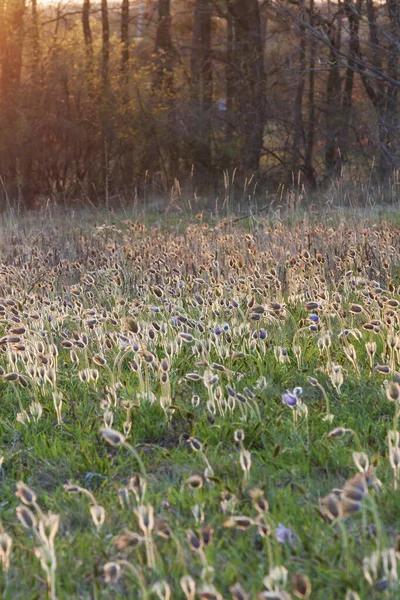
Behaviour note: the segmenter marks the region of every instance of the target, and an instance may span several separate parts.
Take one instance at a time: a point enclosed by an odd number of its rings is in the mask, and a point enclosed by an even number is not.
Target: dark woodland
[[[34,207],[50,197],[73,203],[86,198],[95,203],[108,202],[117,195],[129,200],[149,193],[162,194],[188,186],[196,194],[214,191],[234,178],[241,185],[297,185],[320,189],[334,181],[372,181],[384,187],[396,185],[400,163],[400,2],[396,0],[341,0],[337,1],[295,0],[136,0],[45,3],[35,0],[0,0],[0,201]]]

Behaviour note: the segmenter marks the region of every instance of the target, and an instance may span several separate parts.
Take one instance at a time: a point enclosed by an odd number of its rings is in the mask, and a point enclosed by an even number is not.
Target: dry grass
[[[46,211],[34,221],[8,218],[3,224],[0,305],[0,374],[1,504],[0,558],[3,568],[0,585],[3,598],[187,598],[277,598],[350,599],[375,597],[398,598],[397,572],[399,519],[398,515],[400,371],[400,236],[397,222],[358,213],[329,213],[319,220],[315,213],[291,214],[284,221],[274,212],[266,220],[255,214],[244,220],[215,220],[211,215],[137,221],[128,217],[75,214],[63,219]]]

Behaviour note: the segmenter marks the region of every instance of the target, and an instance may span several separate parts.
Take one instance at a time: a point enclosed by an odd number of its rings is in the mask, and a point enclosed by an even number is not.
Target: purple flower
[[[288,390],[287,391],[285,394],[282,394],[282,402],[291,407],[296,405],[297,401],[297,396],[293,393]]]
[[[317,314],[311,313],[313,314],[309,314],[308,317],[312,322],[317,323],[319,322],[319,316]]]
[[[288,543],[292,546],[295,542],[296,541],[296,537],[294,533],[291,529],[284,526],[283,524],[279,523],[278,526],[275,531],[275,537],[278,542],[282,544],[284,544]]]

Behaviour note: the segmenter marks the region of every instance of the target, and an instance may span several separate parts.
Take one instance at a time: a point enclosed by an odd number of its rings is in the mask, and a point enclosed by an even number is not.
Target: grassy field
[[[286,221],[276,216],[263,220],[214,221],[203,216],[182,221],[147,219],[146,224],[128,218],[86,219],[77,215],[57,220],[8,221],[2,229],[0,284],[0,477],[0,592],[2,599],[91,599],[232,600],[308,598],[315,600],[399,599],[400,517],[399,507],[400,443],[398,420],[400,401],[400,226],[396,221],[333,213],[322,217],[306,215]]]

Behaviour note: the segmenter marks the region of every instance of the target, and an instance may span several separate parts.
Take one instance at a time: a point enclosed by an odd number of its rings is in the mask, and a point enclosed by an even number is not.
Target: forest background
[[[245,190],[294,184],[300,189],[322,189],[336,182],[376,185],[383,193],[398,194],[398,170],[400,166],[400,3],[396,0],[341,0],[337,1],[297,0],[99,0],[47,2],[31,0],[0,0],[0,202],[34,207],[52,197],[72,204],[86,198],[94,203],[111,202],[117,195],[130,201],[151,194],[180,194],[186,185],[196,195],[214,191],[234,180]]]

